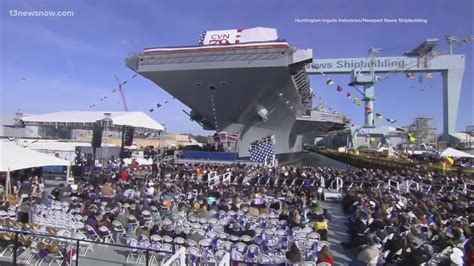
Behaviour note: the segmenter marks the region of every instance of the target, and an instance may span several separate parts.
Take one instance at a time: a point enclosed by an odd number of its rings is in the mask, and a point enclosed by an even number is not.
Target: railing
[[[145,261],[145,265],[151,265],[151,259],[153,254],[169,254],[170,258],[166,261],[171,263],[174,252],[169,252],[161,250],[155,250],[150,248],[136,247],[106,242],[99,242],[86,239],[80,239],[76,238],[52,235],[37,233],[30,231],[22,230],[18,230],[10,228],[0,228],[0,233],[9,233],[14,235],[14,238],[10,240],[0,240],[0,243],[4,241],[8,244],[0,253],[0,259],[5,260],[10,258],[13,265],[17,265],[21,262],[18,261],[19,253],[19,247],[24,246],[24,242],[30,241],[35,242],[34,237],[38,238],[38,242],[50,243],[59,242],[55,244],[58,248],[61,247],[65,252],[59,251],[60,256],[54,261],[66,261],[68,265],[74,265],[78,266],[81,256],[84,262],[90,261],[94,261],[105,258],[103,256],[97,259],[97,254],[95,254],[91,257],[86,256],[87,248],[85,254],[81,255],[81,246],[87,245],[87,246],[96,244],[99,246],[114,247],[124,250],[130,254],[132,250],[136,250],[140,253],[144,254]],[[184,254],[182,249],[174,255],[178,254],[181,263],[183,261],[182,254]],[[6,252],[11,250],[10,256],[5,257]],[[29,256],[26,261],[31,261],[32,258]],[[37,261],[41,259],[38,255]],[[71,251],[75,248],[75,252]],[[36,253],[31,253],[32,256]],[[55,257],[49,257],[53,259]],[[123,263],[123,257],[121,261]],[[63,245],[57,244],[62,243]]]
[[[227,172],[221,175],[218,175],[217,172],[213,171],[215,172],[210,172],[208,175],[208,187],[211,188],[218,185],[222,183],[227,185],[231,183],[232,173],[233,172]]]
[[[0,244],[5,247],[0,253],[0,266],[7,258],[7,262],[16,265],[25,263],[28,264],[41,265],[45,257],[50,259],[50,265],[53,261],[60,265],[65,264],[78,266],[80,261],[84,264],[100,265],[100,261],[104,261],[108,264],[143,264],[147,266],[156,264],[161,265],[188,265],[192,259],[192,254],[187,254],[187,248],[181,245],[173,245],[173,251],[159,250],[137,246],[124,245],[107,242],[100,242],[91,240],[37,233],[29,230],[19,230],[11,228],[0,228],[0,234],[5,233],[14,234],[13,238],[8,240],[0,239]],[[56,254],[61,254],[58,256],[52,256],[46,255],[43,257],[39,256],[41,251],[31,252],[24,261],[18,260],[29,247],[31,251],[33,247],[33,242],[35,242],[36,249],[38,249],[38,245],[41,241],[49,246],[56,245],[58,249]],[[91,256],[86,256],[90,246],[96,244],[96,248],[105,246],[109,251],[111,246],[115,248],[116,253],[127,253],[125,260],[124,257],[116,258],[107,258],[107,253],[94,253],[93,248]],[[228,251],[220,258],[214,257],[214,261],[204,262],[205,263],[226,266],[231,265],[232,260]],[[133,261],[129,261],[129,257],[135,252],[137,259]],[[81,255],[81,248],[87,245],[86,252]],[[164,258],[160,261],[156,260],[159,254]],[[31,241],[28,248],[24,245],[28,240]],[[11,251],[10,255],[5,258],[6,251]],[[36,256],[36,261],[32,262],[35,254]],[[141,258],[145,259],[144,264]],[[6,241],[8,245],[3,245]]]

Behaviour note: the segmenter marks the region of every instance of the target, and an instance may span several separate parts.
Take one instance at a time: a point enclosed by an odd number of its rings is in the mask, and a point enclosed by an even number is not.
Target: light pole
[[[104,129],[105,136],[103,141],[104,145],[102,148],[102,166],[106,165],[108,161],[108,150],[107,148],[105,139],[107,138],[109,133],[109,129],[112,125],[113,120],[111,118],[111,113],[104,113],[104,118],[102,121],[102,125]]]
[[[20,109],[19,108],[15,114],[15,140],[17,145],[19,144],[20,132],[22,125],[22,124],[21,120],[23,115]]]

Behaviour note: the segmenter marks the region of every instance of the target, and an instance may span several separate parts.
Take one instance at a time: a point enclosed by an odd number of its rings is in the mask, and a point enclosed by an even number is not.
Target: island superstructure
[[[275,153],[282,158],[302,151],[304,143],[312,142],[316,136],[345,127],[342,118],[334,114],[313,110],[313,94],[305,68],[313,59],[312,49],[300,49],[279,38],[276,29],[258,27],[254,28],[203,32],[197,46],[146,48],[142,53],[130,55],[126,60],[127,67],[158,85],[191,109],[190,118],[200,124],[205,129],[239,135],[235,148],[241,158],[249,157],[250,142],[272,135],[275,137]]]

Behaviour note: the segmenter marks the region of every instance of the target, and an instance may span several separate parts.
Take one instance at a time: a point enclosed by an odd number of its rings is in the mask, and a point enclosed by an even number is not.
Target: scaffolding
[[[433,117],[418,117],[414,119],[412,124],[408,126],[408,130],[416,139],[416,144],[420,145],[423,144],[435,147],[437,144],[437,131],[436,122]]]

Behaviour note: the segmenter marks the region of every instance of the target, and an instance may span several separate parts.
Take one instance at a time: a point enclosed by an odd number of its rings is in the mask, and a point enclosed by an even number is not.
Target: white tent
[[[65,111],[63,112],[48,113],[46,114],[25,116],[21,119],[28,125],[62,125],[76,127],[91,127],[96,121],[105,119],[105,113],[109,114],[112,121],[112,126],[131,126],[137,128],[149,129],[159,131],[163,131],[164,127],[149,116],[142,112],[105,112],[73,111]]]
[[[464,152],[457,150],[453,148],[448,148],[442,152],[441,155],[443,157],[450,156],[448,157],[461,158],[474,158],[474,155]]]
[[[0,142],[0,172],[6,172],[7,174],[6,182],[5,186],[6,188],[5,190],[8,194],[10,187],[10,172],[18,170],[36,167],[51,166],[68,166],[67,175],[67,179],[68,181],[70,170],[70,163],[69,161],[58,158],[25,148],[17,145],[13,142]]]

